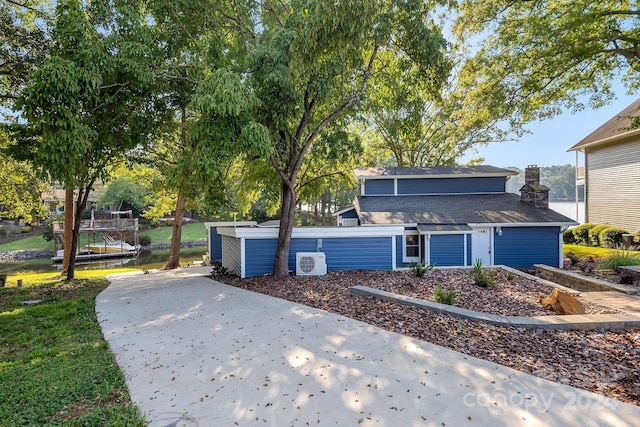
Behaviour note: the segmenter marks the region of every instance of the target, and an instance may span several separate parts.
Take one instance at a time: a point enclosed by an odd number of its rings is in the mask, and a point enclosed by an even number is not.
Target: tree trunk
[[[65,276],[68,274],[73,236],[73,226],[75,206],[73,194],[73,189],[65,189],[65,204],[63,238],[63,258],[61,276]]]
[[[182,192],[178,192],[178,196],[177,201],[171,241],[169,258],[164,268],[165,269],[174,269],[179,267],[180,250],[181,242],[181,232],[185,206],[186,202]]]
[[[280,221],[279,233],[278,237],[274,267],[274,277],[285,277],[289,275],[289,268],[288,263],[290,242],[294,223],[296,200],[296,195],[292,185],[288,185],[283,180],[281,191],[282,197]]]
[[[72,280],[75,276],[75,262],[78,243],[78,239],[81,221],[83,212],[86,205],[89,193],[93,184],[93,179],[86,188],[78,190],[78,196],[77,200],[73,205],[74,209],[73,210],[74,216],[73,223],[71,249],[69,256],[69,263],[66,280]]]

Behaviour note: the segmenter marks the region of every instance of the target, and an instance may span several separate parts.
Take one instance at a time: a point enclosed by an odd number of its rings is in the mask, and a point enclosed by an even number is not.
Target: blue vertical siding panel
[[[395,236],[396,242],[396,267],[399,268],[403,268],[408,267],[410,263],[403,262],[404,240],[404,236],[402,235],[398,235],[400,236]]]
[[[209,244],[209,260],[222,260],[222,236],[217,233],[217,227],[210,227]]]
[[[519,268],[529,268],[538,263],[552,266],[559,267],[559,239],[560,227],[502,227],[502,236],[495,235],[494,240],[494,260],[495,264],[501,264]]]
[[[430,239],[430,263],[439,267],[448,266],[460,266],[464,265],[464,235],[432,235]]]
[[[467,240],[467,253],[466,251],[467,266],[473,265],[473,263],[471,259],[472,257],[472,235],[468,233],[465,237]]]
[[[339,238],[323,239],[323,245],[322,252],[326,253],[327,266],[329,270],[353,270],[357,269],[380,270],[392,270],[392,237],[347,237],[345,238]]]
[[[245,241],[245,276],[248,277],[273,273],[274,264],[276,251],[277,239],[247,239]]]
[[[322,247],[320,251],[325,253],[328,270],[354,270],[358,269],[379,270],[392,270],[392,259],[392,237],[346,237],[344,238],[322,238]],[[273,267],[277,243],[277,239],[245,239],[245,276],[248,277],[273,273]],[[316,252],[317,238],[293,238],[291,242],[288,262],[290,271],[296,271],[296,252]]]
[[[394,179],[377,179],[375,180],[365,180],[365,195],[394,195]]]
[[[480,193],[498,193],[505,192],[505,177],[471,177],[469,178],[420,178],[398,179],[398,194],[457,194]]]

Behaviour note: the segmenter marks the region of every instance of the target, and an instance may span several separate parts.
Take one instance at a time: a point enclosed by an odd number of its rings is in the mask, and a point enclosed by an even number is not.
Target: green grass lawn
[[[585,246],[565,244],[563,246],[563,252],[565,255],[570,252],[580,257],[586,257],[591,256],[595,258],[606,258],[616,254],[616,249],[596,247]],[[624,251],[628,254],[632,256],[640,256],[640,251]]]
[[[49,279],[47,275],[34,275],[25,279],[25,286],[0,288],[0,426],[39,425],[70,426],[146,426],[143,415],[131,402],[124,378],[103,336],[95,314],[95,298],[109,283],[101,277],[114,271],[87,272],[94,277],[65,282]],[[32,307],[21,303],[28,300],[42,300]]]
[[[53,241],[47,241],[43,239],[42,235],[35,235],[18,240],[8,243],[0,245],[0,252],[8,251],[25,250],[54,250],[54,245]]]
[[[41,235],[36,236],[32,236],[9,243],[0,245],[0,252],[22,250],[53,250],[54,246],[53,242],[48,242],[43,239]],[[182,242],[200,240],[206,240],[206,230],[203,223],[192,223],[183,225],[181,238]],[[169,243],[171,238],[172,230],[172,226],[163,226],[139,233],[142,235],[148,235],[151,239],[152,243]],[[84,235],[80,237],[80,244],[86,244],[86,236]],[[96,239],[100,240],[100,235],[96,235]]]
[[[182,228],[181,241],[185,242],[187,241],[206,240],[206,229],[203,223],[192,223],[183,225]],[[170,242],[172,233],[173,227],[169,226],[163,226],[145,231],[139,234],[149,236],[152,243],[157,243]]]

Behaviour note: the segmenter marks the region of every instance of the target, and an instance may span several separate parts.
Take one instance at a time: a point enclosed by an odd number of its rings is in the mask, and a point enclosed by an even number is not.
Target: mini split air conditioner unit
[[[296,276],[318,276],[327,274],[326,258],[324,253],[320,252],[298,252],[296,255]]]

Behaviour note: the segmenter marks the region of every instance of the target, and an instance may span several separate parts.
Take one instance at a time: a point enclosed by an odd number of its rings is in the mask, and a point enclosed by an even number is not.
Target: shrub
[[[139,244],[142,246],[149,246],[152,242],[151,238],[147,235],[140,235],[138,239]]]
[[[445,290],[439,285],[441,284],[436,284],[433,293],[432,297],[434,301],[443,304],[450,305],[454,304],[458,297],[457,293],[454,289],[450,287]]]
[[[620,266],[625,266],[640,265],[640,257],[636,255],[631,255],[628,251],[622,250],[616,250],[614,254],[600,263],[599,267],[602,269],[617,271]]]
[[[580,257],[575,254],[571,252],[569,252],[568,254],[567,252],[567,257],[569,260],[571,266],[573,266],[577,265],[580,261]]]
[[[212,263],[212,267],[211,275],[214,277],[227,277],[232,275],[232,272],[230,271],[226,268],[219,262],[214,262],[216,263]]]
[[[487,287],[495,284],[495,278],[491,277],[485,270],[482,266],[482,259],[476,259],[474,266],[474,283],[478,286],[486,288]]]
[[[639,230],[635,233],[633,241],[637,243],[640,244],[640,230]]]
[[[600,233],[611,226],[607,224],[598,224],[591,228],[588,233],[589,240],[589,244],[592,246],[597,246],[595,247],[601,246],[600,239]]]
[[[581,245],[589,245],[589,230],[598,224],[591,223],[586,223],[576,227],[572,229],[574,236],[574,240],[576,244]]]
[[[628,231],[624,229],[617,227],[610,226],[601,231],[599,235],[599,241],[601,246],[609,248],[615,248],[619,247],[622,243],[622,235],[628,233]]]
[[[576,238],[573,229],[568,229],[563,232],[563,243],[566,244],[575,244],[576,242]]]
[[[32,231],[32,227],[30,226],[21,226],[20,229],[21,233],[30,233]]]
[[[421,261],[417,263],[411,263],[409,266],[410,270],[414,275],[418,277],[422,277],[428,272],[434,268],[434,264],[427,265],[426,266],[424,261]]]
[[[0,225],[0,236],[6,236],[7,234],[7,230],[3,227],[5,226]]]

